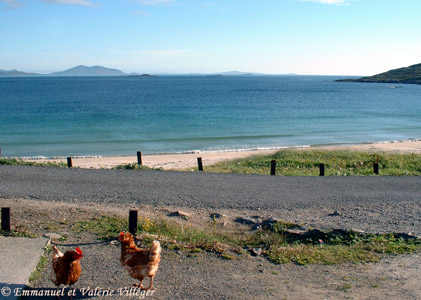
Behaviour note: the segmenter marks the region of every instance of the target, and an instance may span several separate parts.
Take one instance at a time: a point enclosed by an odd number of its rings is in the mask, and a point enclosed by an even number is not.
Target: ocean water
[[[145,153],[170,153],[199,151],[226,151],[326,144],[358,143],[415,139],[421,139],[421,86],[413,85],[350,83],[333,82],[341,77],[325,76],[226,76],[218,77],[196,76],[157,76],[153,77],[26,77],[0,78],[0,146],[3,156],[46,156],[134,155],[138,151]]]

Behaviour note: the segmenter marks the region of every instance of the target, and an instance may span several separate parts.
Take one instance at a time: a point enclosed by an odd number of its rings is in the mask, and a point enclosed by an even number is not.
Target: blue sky
[[[421,0],[202,0],[0,0],[0,69],[15,69],[34,72],[45,73],[67,69],[79,65],[100,65],[119,69],[126,72],[210,73],[235,70],[277,74],[289,73],[331,75],[371,75],[395,68],[421,63]]]

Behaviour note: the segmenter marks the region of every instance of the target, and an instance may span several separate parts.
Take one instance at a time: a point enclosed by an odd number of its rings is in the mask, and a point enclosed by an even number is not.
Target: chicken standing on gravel
[[[81,269],[80,260],[83,256],[82,250],[78,247],[74,250],[67,250],[64,254],[55,246],[53,246],[52,261],[51,281],[58,287],[62,284],[70,286],[76,282],[79,278],[81,274]]]
[[[121,243],[121,257],[120,259],[121,265],[127,269],[131,277],[140,281],[139,284],[135,285],[145,290],[154,289],[153,285],[153,281],[154,277],[159,265],[160,259],[161,247],[159,241],[153,241],[152,245],[150,249],[144,249],[136,247],[133,237],[130,233],[125,233],[121,232],[119,236],[119,240]],[[150,285],[148,288],[144,288],[142,285],[143,278],[147,276],[150,277]]]

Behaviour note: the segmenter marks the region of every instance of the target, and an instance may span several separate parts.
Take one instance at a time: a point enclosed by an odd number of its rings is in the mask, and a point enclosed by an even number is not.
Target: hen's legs
[[[147,288],[142,288],[145,290],[149,290],[153,289],[151,290],[155,289],[153,286],[153,280],[154,276],[149,277],[151,278],[150,281],[150,286]]]
[[[144,277],[139,278],[140,282],[138,284],[134,284],[134,286],[139,287],[142,289],[144,289],[142,285],[142,284]]]

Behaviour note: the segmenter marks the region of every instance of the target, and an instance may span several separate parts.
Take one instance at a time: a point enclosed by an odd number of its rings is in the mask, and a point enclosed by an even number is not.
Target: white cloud
[[[146,57],[152,59],[154,58],[159,59],[167,59],[185,57],[206,56],[212,54],[208,52],[198,52],[190,50],[174,49],[169,49],[167,50],[148,50],[132,51],[128,51],[123,54],[125,55],[141,57]]]
[[[2,2],[6,4],[6,9],[16,9],[21,7],[24,5],[18,0],[0,0]]]
[[[325,4],[329,4],[346,5],[350,5],[348,0],[301,0],[299,1],[312,2],[316,2]]]
[[[175,0],[137,0],[139,1],[135,1],[142,5],[154,5],[170,3],[177,1]]]
[[[145,50],[143,51],[138,51],[137,54],[141,55],[157,57],[167,57],[165,58],[172,57],[176,57],[183,56],[185,55],[187,51],[185,50]]]
[[[70,5],[87,6],[98,6],[98,4],[95,4],[87,0],[41,0],[44,2],[48,3],[61,4]]]
[[[150,13],[146,11],[142,11],[138,10],[139,11],[135,11],[135,13],[136,15],[145,16],[149,15]]]

